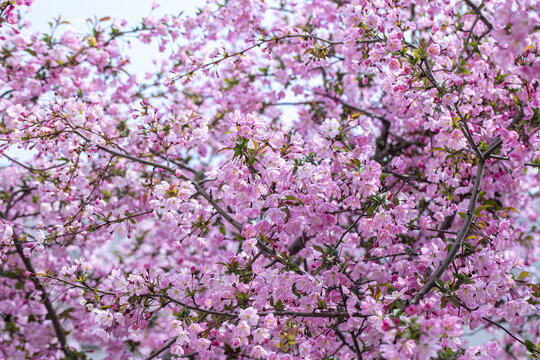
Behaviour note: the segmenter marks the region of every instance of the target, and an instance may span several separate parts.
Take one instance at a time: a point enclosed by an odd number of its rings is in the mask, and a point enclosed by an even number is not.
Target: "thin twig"
[[[491,155],[490,157],[495,159],[502,160],[511,160],[509,157],[505,156],[495,155]],[[524,165],[534,167],[540,167],[540,165],[539,163],[525,162]]]
[[[175,337],[169,341],[163,346],[150,354],[151,355],[147,357],[146,360],[151,360],[155,358],[174,344],[177,338],[178,337]]]
[[[68,163],[67,161],[61,164],[54,165],[46,168],[38,169],[20,162],[4,153],[2,155],[9,160],[14,163],[26,169],[31,172],[44,172],[55,168],[60,167]]]
[[[191,182],[194,186],[197,192],[207,200],[212,206],[222,217],[239,231],[242,231],[243,227],[240,223],[233,219],[231,215],[226,212],[200,185],[197,181],[182,174],[179,176],[182,180]],[[97,148],[115,156],[128,159],[142,164],[151,166],[156,168],[160,168],[172,174],[176,175],[176,170],[169,166],[161,164],[134,156],[127,153],[123,153],[106,147],[101,145],[96,145]],[[261,240],[257,239],[259,245],[264,252],[268,254],[272,254],[275,252],[265,244]],[[90,139],[85,136],[75,129],[74,130],[75,133],[90,143]]]
[[[348,312],[333,312],[329,311],[325,312],[309,312],[280,310],[274,310],[272,311],[265,311],[258,313],[261,316],[265,316],[271,314],[275,316],[287,316],[313,318],[347,318],[352,317]],[[207,314],[233,318],[238,318],[239,315],[235,313],[222,312],[209,309],[206,309],[191,305],[175,299],[165,294],[153,293],[140,294],[139,297],[150,298],[162,298],[181,306],[192,310]],[[44,277],[62,282],[77,288],[112,296],[117,296],[117,294],[113,292],[101,290],[92,287],[85,283],[77,284],[71,282],[51,275],[43,274]],[[359,313],[354,313],[352,316],[362,318],[366,317]]]
[[[460,120],[459,125],[462,132],[469,144],[475,153],[478,159],[483,159],[483,156],[484,157],[482,153],[479,149],[472,136],[472,134],[465,119],[462,115],[457,105],[455,105],[455,107],[456,111],[460,118]]]
[[[277,37],[275,36],[269,39],[263,39],[244,49],[234,53],[230,54],[226,53],[223,57],[213,61],[205,63],[201,63],[198,67],[183,74],[177,76],[174,80],[179,80],[187,76],[191,76],[196,72],[209,67],[216,65],[225,60],[233,57],[240,56],[249,51],[266,43],[270,43],[275,42],[277,43],[281,40],[292,38],[311,39],[323,42],[328,44],[328,47],[330,47],[343,44],[345,42],[339,41],[334,41],[307,34],[288,34],[286,35]],[[366,40],[357,41],[357,43],[371,43],[380,42],[380,39],[364,39]]]
[[[491,23],[483,14],[479,7],[476,5],[470,0],[464,0],[464,1],[468,6],[472,8],[474,12],[478,15],[484,24],[491,30],[493,29],[493,25]]]

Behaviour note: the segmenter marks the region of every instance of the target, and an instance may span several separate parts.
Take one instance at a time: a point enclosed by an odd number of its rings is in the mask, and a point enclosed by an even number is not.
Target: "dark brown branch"
[[[503,326],[496,322],[482,315],[482,319],[490,324],[495,326],[499,328],[505,332],[511,337],[518,342],[526,347],[526,343],[513,334],[507,329]],[[469,312],[471,312],[474,310],[462,303],[462,302],[458,297],[454,296],[452,296],[454,300],[455,299],[459,306],[463,307],[465,309]],[[536,350],[535,349],[536,354],[540,353],[540,351]]]
[[[382,124],[381,128],[381,132],[379,136],[375,139],[376,147],[376,151],[373,157],[374,160],[381,162],[387,154],[388,150],[388,139],[390,132],[391,122],[386,118],[384,116],[378,115],[368,110],[362,109],[348,103],[334,96],[327,94],[316,92],[314,94],[327,97],[328,98],[338,102],[344,106],[355,111],[360,114],[365,115],[372,118],[380,120]]]
[[[275,316],[309,317],[310,318],[348,318],[352,316],[346,312],[308,312],[279,310],[275,310],[273,311],[266,311],[258,313],[261,317],[271,314]],[[184,303],[184,302],[177,300],[165,294],[153,293],[141,294],[140,297],[151,298],[162,298],[181,306],[189,309],[207,314],[233,318],[237,318],[239,314],[223,312],[202,308]],[[73,287],[99,293],[104,295],[117,296],[114,292],[100,290],[92,287],[84,283],[82,284],[76,284],[66,280],[48,275],[44,275],[48,278],[73,286]],[[354,317],[364,318],[366,317],[358,313],[353,313]]]
[[[31,262],[31,260],[24,255],[22,244],[15,238],[14,241],[17,252],[22,260],[26,270],[30,272],[30,279],[34,284],[36,290],[40,291],[42,301],[46,309],[48,316],[51,321],[62,350],[68,359],[77,359],[77,357],[71,350],[67,342],[66,335],[45,289],[43,285],[37,277],[36,272]]]
[[[439,234],[439,237],[444,238],[444,234],[447,233],[455,235],[457,235],[457,232],[449,231],[447,230],[451,228],[453,223],[455,219],[456,214],[455,213],[446,217],[441,225],[437,230]]]
[[[388,255],[374,257],[364,258],[363,260],[364,262],[368,261],[372,261],[389,258],[394,258],[400,256],[419,256],[420,254],[412,252],[403,252],[405,253],[400,253]]]
[[[208,68],[214,66],[227,59],[243,55],[247,52],[255,48],[267,43],[277,43],[282,40],[294,38],[300,38],[304,40],[310,39],[326,43],[330,47],[343,44],[343,41],[334,41],[318,37],[313,35],[307,34],[287,34],[279,37],[275,36],[271,38],[267,39],[263,39],[256,42],[252,45],[240,51],[230,54],[226,52],[223,56],[216,60],[212,61],[202,64],[195,69],[184,73],[185,74],[178,75],[174,80],[179,80],[185,77],[191,76],[196,72],[200,70]],[[377,38],[378,39],[368,39],[357,41],[357,43],[372,43],[379,42],[382,40]]]
[[[376,150],[373,159],[381,164],[387,154],[388,150],[388,140],[390,125],[391,125],[389,121],[385,119],[382,123],[381,132],[379,136],[375,139],[376,145]]]
[[[167,342],[165,345],[151,353],[150,356],[147,357],[146,360],[151,360],[155,358],[161,354],[163,352],[172,346],[175,342],[177,338],[178,337],[174,337],[174,338]]]
[[[491,158],[501,160],[510,160],[510,158],[506,156],[495,155],[491,155]],[[534,167],[540,167],[540,165],[539,163],[525,162],[524,165]]]
[[[487,150],[483,153],[484,158],[489,158],[502,144],[502,140],[500,136],[497,136],[496,138],[492,140],[488,146]],[[513,130],[518,123],[522,120],[524,116],[524,112],[522,108],[516,115],[511,123],[507,128],[507,130]]]
[[[486,150],[478,159],[477,173],[474,186],[471,193],[471,197],[468,209],[465,218],[461,227],[457,234],[456,239],[452,247],[443,261],[415,296],[411,300],[412,304],[417,304],[433,287],[435,284],[435,280],[441,277],[452,262],[459,251],[474,217],[474,214],[482,180],[483,178],[486,160],[488,160],[492,155],[502,144],[502,140],[500,136],[498,136],[490,142]],[[507,130],[512,130],[523,117],[523,110],[521,109],[507,128]]]
[[[303,232],[302,236],[299,237],[288,247],[288,251],[290,255],[295,255],[303,249],[308,240],[305,234]]]
[[[441,277],[452,262],[459,251],[468,231],[473,219],[479,192],[484,173],[485,165],[485,159],[479,159],[475,183],[472,190],[468,209],[465,218],[452,247],[443,261],[420,290],[412,299],[412,303],[416,304],[432,289],[435,284],[435,281]]]
[[[206,199],[224,219],[240,231],[243,229],[242,225],[232,218],[226,211],[222,209],[208,193],[195,181],[189,178],[184,175],[179,176],[182,180],[191,182],[194,186],[198,193]],[[97,147],[102,150],[118,157],[125,158],[143,164],[151,166],[162,169],[174,175],[176,170],[168,166],[151,161],[136,157],[129,154],[123,153],[98,145]]]
[[[515,340],[522,344],[523,345],[527,345],[522,340],[518,338],[514,335],[508,330],[503,326],[492,320],[486,317],[482,317],[483,320],[501,329],[505,332],[511,337]]]
[[[467,37],[465,41],[462,49],[458,57],[454,71],[459,71],[462,65],[463,61],[463,56],[465,53],[467,49],[470,40],[473,34],[475,28],[480,18],[478,15],[477,15],[468,33]]]
[[[475,153],[478,159],[482,159],[483,158],[483,154],[482,153],[479,149],[473,138],[469,128],[467,124],[459,112],[459,110],[456,105],[456,109],[461,119],[459,123],[460,128],[467,141]]]
[[[345,312],[322,312],[318,313],[312,312],[307,312],[285,311],[269,311],[267,312],[262,312],[258,314],[261,316],[265,316],[270,314],[274,314],[276,316],[289,316],[296,317],[317,318],[348,318],[351,316]],[[359,314],[354,314],[355,317],[365,317]]]
[[[353,341],[354,346],[356,354],[357,354],[357,360],[361,360],[363,359],[362,355],[358,342],[356,338],[356,336],[352,330],[350,334]]]
[[[339,337],[342,342],[343,345],[348,347],[350,350],[354,352],[355,350],[347,341],[347,340],[344,335],[339,329],[335,328],[334,330],[336,335]]]
[[[56,168],[64,165],[67,164],[67,161],[61,164],[51,166],[46,168],[38,169],[25,164],[9,156],[4,153],[3,156],[12,162],[26,169],[31,172],[42,172]]]
[[[202,188],[198,182],[183,175],[179,175],[182,180],[191,182],[194,186],[197,192],[209,202],[212,206],[222,217],[239,231],[241,232],[243,228],[241,224],[235,220]],[[147,160],[125,153],[120,152],[100,145],[96,145],[98,149],[102,150],[112,155],[119,157],[128,159],[139,163],[157,168],[160,168],[174,175],[177,173],[172,167]],[[268,254],[273,254],[274,251],[261,241],[257,239],[259,245],[264,252]],[[74,129],[75,133],[90,143],[89,139],[78,131]]]
[[[468,6],[472,8],[472,9],[478,16],[487,27],[491,30],[493,29],[493,25],[491,23],[483,14],[479,7],[476,5],[470,0],[464,0],[464,1]]]

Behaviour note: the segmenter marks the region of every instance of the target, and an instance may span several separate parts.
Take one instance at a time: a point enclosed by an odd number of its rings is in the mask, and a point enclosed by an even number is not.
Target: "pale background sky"
[[[70,22],[80,33],[86,33],[90,30],[86,19],[95,17],[100,18],[108,16],[112,18],[124,19],[128,21],[128,25],[135,26],[139,24],[142,18],[146,17],[152,12],[152,16],[159,17],[165,14],[177,15],[182,11],[186,15],[195,14],[197,8],[205,5],[205,0],[155,0],[160,6],[152,11],[152,6],[153,0],[94,0],[90,1],[82,0],[37,0],[32,4],[30,12],[25,18],[31,21],[34,27],[44,32],[50,32],[48,22],[60,15],[62,19]],[[156,44],[151,45],[151,56],[149,56],[149,47],[133,41],[133,49],[127,53],[131,57],[130,71],[136,71],[144,74],[145,69],[153,69],[151,60],[159,52]]]

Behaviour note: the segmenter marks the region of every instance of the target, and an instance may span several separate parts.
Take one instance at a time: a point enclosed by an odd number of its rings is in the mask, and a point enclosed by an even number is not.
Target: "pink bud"
[[[384,319],[382,324],[381,329],[386,332],[390,331],[392,328],[391,329],[391,324],[389,319]]]
[[[406,314],[409,316],[415,315],[417,313],[418,307],[417,305],[411,304],[413,305],[409,305],[405,310]]]

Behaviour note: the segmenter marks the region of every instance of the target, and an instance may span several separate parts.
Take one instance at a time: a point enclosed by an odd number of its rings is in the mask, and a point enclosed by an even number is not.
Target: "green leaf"
[[[493,207],[493,205],[487,204],[483,205],[482,205],[476,208],[474,215],[476,216],[480,215],[480,212],[485,209],[491,207]]]
[[[533,342],[529,340],[524,340],[525,346],[529,352],[533,353],[536,352],[536,347]]]
[[[32,56],[36,56],[37,54],[34,50],[27,48],[23,51],[25,51],[32,55]]]
[[[502,209],[515,212],[519,214],[519,211],[512,207],[505,207]]]
[[[359,159],[355,158],[351,160],[352,163],[359,169],[360,169],[362,165]]]
[[[289,208],[287,207],[283,207],[279,209],[282,210],[286,215],[285,223],[287,223],[289,221],[290,217],[291,217]]]
[[[443,289],[445,288],[445,284],[441,279],[437,278],[436,280],[435,278],[435,283],[439,288]]]
[[[540,286],[539,288],[536,284],[531,283],[527,284],[527,285],[532,288],[535,293],[540,293]]]
[[[457,302],[456,298],[452,297],[454,296],[449,296],[451,297],[448,297],[449,301],[458,309],[462,308],[461,307],[459,303]]]
[[[286,195],[285,198],[286,200],[295,201],[299,203],[301,205],[303,205],[303,202],[299,199],[295,197],[290,195]]]

